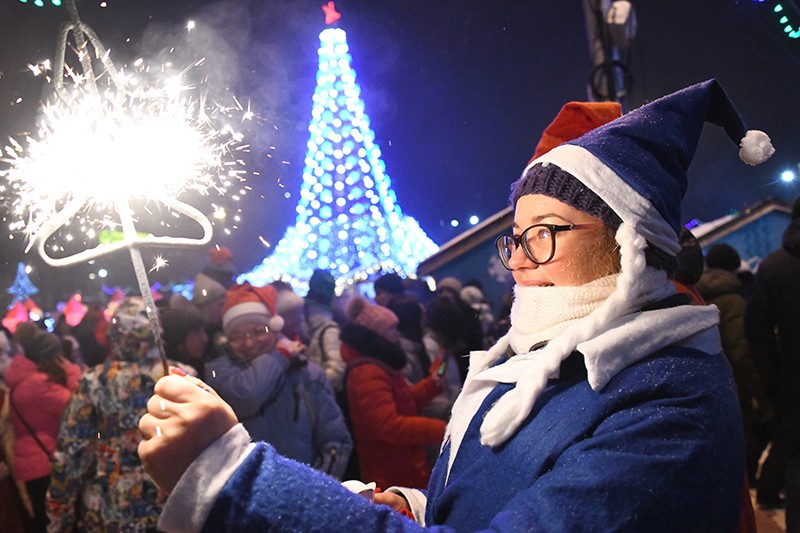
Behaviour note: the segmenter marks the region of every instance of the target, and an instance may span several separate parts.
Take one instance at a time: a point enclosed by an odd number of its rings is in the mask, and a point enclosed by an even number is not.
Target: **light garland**
[[[798,15],[796,8],[794,15],[790,14],[786,6],[781,2],[773,2],[772,12],[777,18],[777,22],[781,25],[784,35],[791,39],[796,39],[800,38],[800,23],[795,24],[793,20]],[[752,0],[758,4],[767,4],[766,0]]]
[[[783,5],[780,3],[778,3],[773,7],[773,12],[780,17],[778,21],[783,26],[783,30],[787,37],[794,39],[800,38],[800,25],[796,27],[789,23],[789,18],[785,12]]]

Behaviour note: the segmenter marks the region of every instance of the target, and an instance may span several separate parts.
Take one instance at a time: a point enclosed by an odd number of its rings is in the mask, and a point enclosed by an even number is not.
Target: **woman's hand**
[[[392,508],[396,511],[407,516],[412,516],[410,507],[406,499],[402,496],[396,493],[390,492],[375,492],[373,499],[373,503],[382,505],[386,505]]]
[[[147,403],[147,411],[138,424],[144,438],[137,449],[145,469],[159,487],[168,493],[172,491],[180,478],[192,462],[212,443],[236,424],[237,419],[231,407],[221,399],[213,389],[199,379],[184,375],[183,371],[172,367],[171,374],[158,380],[155,386],[155,393]]]

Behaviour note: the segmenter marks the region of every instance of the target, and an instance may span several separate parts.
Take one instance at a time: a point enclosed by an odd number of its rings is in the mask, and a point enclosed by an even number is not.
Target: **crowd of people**
[[[386,531],[441,526],[453,531],[504,530],[755,531],[748,489],[756,486],[760,505],[786,507],[787,531],[799,531],[800,466],[796,390],[800,272],[800,198],[782,246],[749,278],[736,249],[720,243],[703,252],[680,225],[680,200],[686,188],[686,172],[705,121],[723,126],[737,143],[750,135],[718,82],[711,80],[667,96],[622,116],[618,104],[573,102],[564,107],[542,137],[533,159],[512,187],[513,229],[495,240],[498,257],[514,278],[512,305],[504,311],[488,304],[477,279],[438,278],[434,287],[392,272],[381,273],[368,286],[342,293],[330,271],[315,270],[303,295],[279,279],[263,288],[236,282],[231,250],[214,246],[207,266],[197,274],[192,298],[173,295],[157,304],[161,336],[157,338],[141,297],[129,296],[109,310],[94,309],[73,329],[62,323],[53,334],[32,321],[0,334],[0,493],[3,525],[10,531]],[[756,148],[742,144],[750,163],[767,157],[771,148],[760,136]]]
[[[3,518],[10,531],[62,531],[155,530],[165,496],[145,472],[136,454],[141,437],[138,426],[156,382],[164,373],[160,349],[174,371],[205,379],[231,406],[233,412],[254,440],[269,442],[281,454],[341,480],[366,477],[381,487],[399,482],[412,487],[426,487],[442,439],[450,408],[463,382],[463,365],[456,361],[471,349],[482,349],[485,329],[457,289],[462,283],[454,278],[445,279],[440,291],[420,293],[420,282],[391,273],[381,274],[374,284],[376,297],[338,295],[334,277],[325,270],[314,271],[305,296],[281,281],[262,287],[235,283],[231,251],[213,246],[207,267],[197,274],[192,298],[175,295],[157,301],[161,342],[156,342],[143,299],[136,296],[89,309],[79,325],[71,328],[60,315],[51,334],[43,323],[30,321],[2,331],[0,414]],[[479,294],[480,303],[488,308],[477,283],[463,287]],[[377,297],[386,285],[391,286],[389,296]],[[478,344],[457,344],[462,337]],[[384,461],[385,453],[393,454],[395,461]]]

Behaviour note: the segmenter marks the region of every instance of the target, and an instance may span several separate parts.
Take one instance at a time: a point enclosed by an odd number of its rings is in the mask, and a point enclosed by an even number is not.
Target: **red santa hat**
[[[231,264],[233,259],[233,255],[230,249],[226,247],[220,246],[214,246],[209,252],[209,258],[211,263],[216,266],[223,267]]]
[[[614,102],[584,102],[572,101],[564,105],[556,116],[543,132],[530,162],[559,145],[579,137],[591,130],[622,116],[621,104]]]
[[[269,285],[264,287],[255,287],[246,282],[240,285],[235,285],[227,290],[225,303],[223,309],[223,330],[227,333],[239,324],[246,320],[263,319],[266,323],[267,328],[271,331],[278,332],[283,328],[284,322],[283,318],[277,314],[276,309],[277,293],[274,287]]]

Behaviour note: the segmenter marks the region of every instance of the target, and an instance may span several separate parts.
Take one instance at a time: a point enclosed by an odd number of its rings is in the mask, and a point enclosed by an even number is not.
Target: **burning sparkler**
[[[87,261],[121,249],[129,249],[138,282],[158,344],[164,368],[168,370],[160,335],[161,331],[140,249],[149,246],[188,247],[207,245],[212,236],[212,223],[200,210],[178,199],[183,195],[208,196],[213,192],[223,196],[232,185],[244,179],[243,163],[235,154],[246,149],[241,136],[229,124],[219,125],[236,111],[245,121],[253,115],[236,100],[228,108],[212,103],[184,78],[188,70],[151,84],[144,60],[136,61],[133,72],[118,71],[96,33],[80,20],[73,0],[64,2],[71,18],[60,29],[53,69],[53,97],[42,107],[36,134],[27,136],[22,144],[12,139],[3,156],[8,168],[0,172],[7,180],[11,199],[12,231],[23,231],[28,239],[27,251],[35,246],[46,263],[58,267]],[[200,236],[182,237],[137,232],[137,206],[152,214],[150,206],[166,210],[176,218],[186,217],[199,227]],[[101,229],[122,229],[122,240],[95,243]],[[64,241],[73,240],[76,226],[86,248],[67,255]],[[73,69],[65,62],[70,34],[81,68]],[[93,71],[93,61],[102,64],[100,76]],[[159,267],[168,265],[162,258]],[[161,224],[170,229],[169,221]]]

